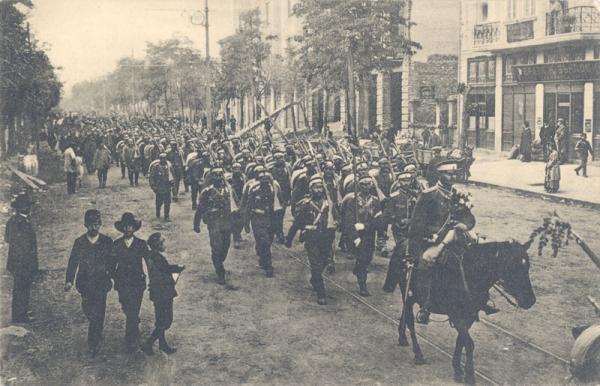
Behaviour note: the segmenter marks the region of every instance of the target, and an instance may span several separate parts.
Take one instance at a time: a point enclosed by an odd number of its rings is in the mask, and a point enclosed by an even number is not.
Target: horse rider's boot
[[[429,310],[431,306],[431,297],[432,275],[432,269],[428,269],[427,272],[421,279],[423,282],[423,286],[425,290],[425,296],[422,308],[418,312],[416,316],[416,322],[422,324],[427,325],[429,322],[430,311]]]
[[[482,311],[484,311],[486,315],[492,315],[499,312],[499,309],[488,304],[486,304],[482,307]]]

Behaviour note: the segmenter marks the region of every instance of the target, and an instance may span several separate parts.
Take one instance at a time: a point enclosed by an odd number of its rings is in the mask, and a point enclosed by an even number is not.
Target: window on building
[[[495,82],[495,57],[480,57],[478,58],[473,58],[468,60],[468,83],[491,83]]]
[[[523,5],[523,16],[525,17],[534,16],[535,14],[535,4],[536,0],[524,0]]]
[[[488,16],[489,6],[487,2],[488,1],[485,1],[481,3],[480,8],[479,22],[483,23],[487,21],[488,20]]]
[[[594,56],[593,54],[594,59],[600,59],[600,45],[596,45],[594,48]]]
[[[533,50],[532,52],[528,52],[516,54],[506,55],[504,58],[504,81],[512,81],[513,77],[512,70],[513,66],[520,65],[536,64],[536,54]]]
[[[517,0],[507,0],[507,16],[508,20],[513,20],[517,18],[516,7]]]
[[[581,46],[564,46],[551,49],[544,51],[544,63],[552,63],[567,62],[574,61],[585,60],[585,47]]]

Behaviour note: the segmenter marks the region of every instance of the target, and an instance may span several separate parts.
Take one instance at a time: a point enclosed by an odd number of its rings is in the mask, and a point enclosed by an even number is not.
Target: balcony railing
[[[500,38],[500,22],[493,22],[491,23],[479,24],[474,26],[474,46],[480,46],[484,45],[491,44],[498,42]]]
[[[600,12],[595,6],[581,6],[569,8],[564,12],[558,12],[548,13],[546,16],[546,35],[552,35],[576,32],[595,32],[600,33]]]

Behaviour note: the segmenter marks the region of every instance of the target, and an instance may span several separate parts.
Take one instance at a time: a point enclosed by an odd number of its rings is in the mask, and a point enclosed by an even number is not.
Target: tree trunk
[[[323,115],[323,133],[324,129],[328,126],[328,114],[329,108],[330,92],[328,91],[324,88],[323,109],[324,110]]]

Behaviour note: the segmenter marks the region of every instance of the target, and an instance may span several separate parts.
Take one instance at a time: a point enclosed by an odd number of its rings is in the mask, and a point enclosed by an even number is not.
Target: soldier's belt
[[[304,230],[311,231],[315,231],[317,230],[317,226],[315,225],[306,225],[304,228]]]

